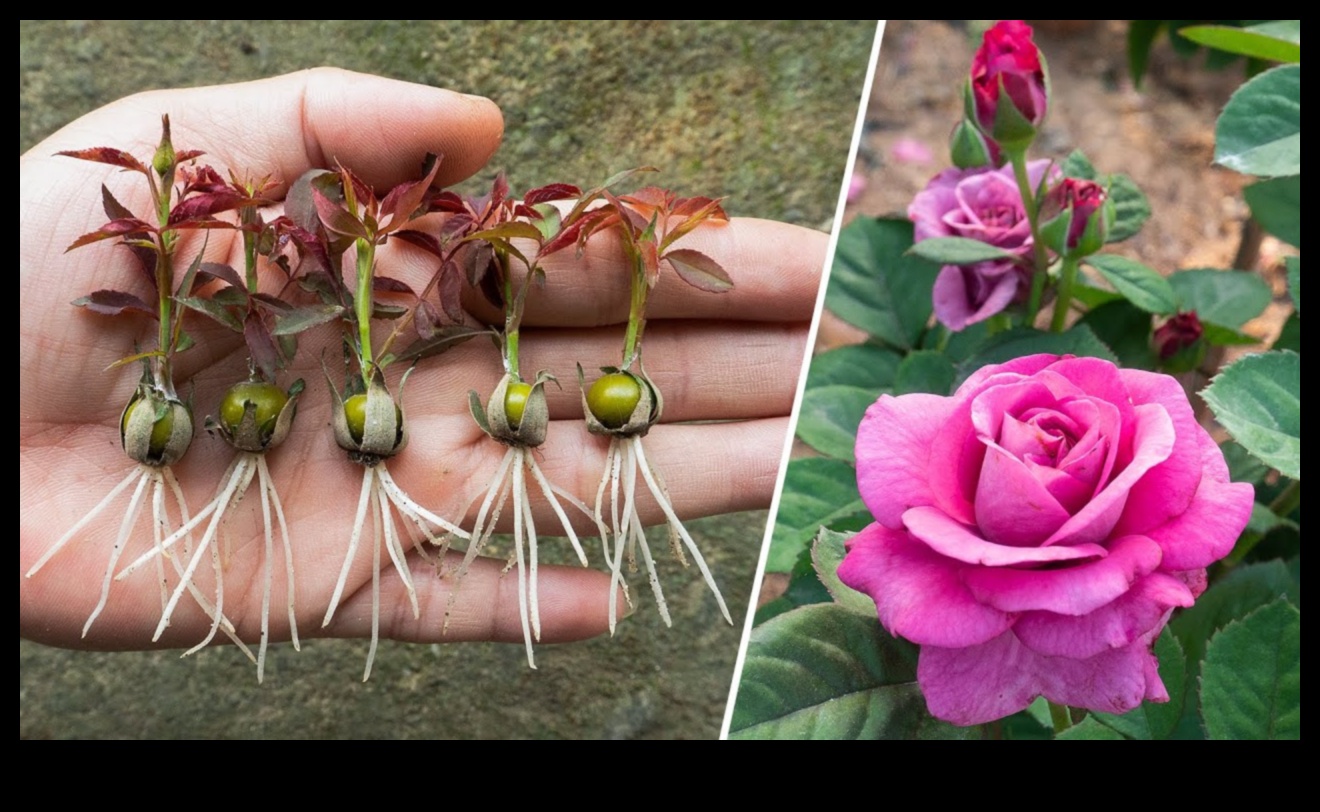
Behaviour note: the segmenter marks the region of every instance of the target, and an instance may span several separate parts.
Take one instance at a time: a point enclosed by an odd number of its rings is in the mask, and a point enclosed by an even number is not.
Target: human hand
[[[206,163],[288,183],[309,168],[340,161],[381,189],[410,178],[425,151],[444,153],[439,183],[451,184],[479,168],[499,144],[500,115],[491,103],[423,87],[337,71],[313,71],[245,85],[143,94],[112,104],[71,124],[20,159],[22,243],[20,269],[21,480],[20,635],[47,643],[100,648],[146,648],[160,616],[160,589],[145,572],[114,584],[108,605],[85,639],[78,635],[95,601],[119,524],[113,508],[30,580],[21,575],[131,467],[118,442],[118,420],[136,377],[125,369],[104,370],[144,339],[148,325],[69,309],[68,300],[100,288],[130,288],[135,276],[123,251],[106,243],[65,254],[64,246],[104,222],[91,189],[103,180],[130,209],[144,210],[144,194],[112,169],[51,156],[59,150],[105,145],[147,156],[156,140],[159,114],[170,113],[177,146],[206,150]],[[653,298],[647,344],[647,370],[666,395],[665,421],[744,419],[732,425],[659,425],[647,440],[657,467],[668,472],[671,495],[681,515],[693,516],[767,505],[780,457],[826,239],[815,232],[762,221],[737,220],[727,226],[693,233],[684,243],[718,258],[736,282],[732,293],[712,297],[663,279]],[[338,358],[339,337],[326,328],[304,334],[298,359],[285,380],[302,377],[310,384],[291,434],[268,460],[289,520],[297,574],[297,620],[303,635],[366,636],[371,621],[370,557],[360,553],[332,624],[318,628],[343,558],[361,473],[334,444],[318,358]],[[479,493],[504,450],[482,434],[466,411],[467,390],[488,393],[499,379],[498,356],[489,344],[477,341],[419,365],[403,397],[412,440],[389,465],[396,482],[434,513],[452,518]],[[577,261],[569,252],[546,263],[548,286],[529,299],[523,342],[526,369],[550,368],[568,381],[574,361],[589,367],[616,362],[628,291],[620,253],[602,237]],[[414,620],[399,575],[387,571],[381,583],[383,635],[406,640],[521,640],[516,584],[501,575],[502,561],[481,559],[464,580],[446,634],[441,633],[453,579],[435,577],[432,566],[410,556],[422,611]],[[610,576],[594,569],[543,567],[540,574],[542,641],[572,640],[605,631]],[[582,498],[595,492],[605,446],[586,434],[576,390],[549,391],[552,425],[540,458],[549,478]],[[262,532],[251,498],[228,523],[225,612],[245,640],[257,639],[261,609]],[[221,392],[246,375],[246,351],[236,337],[193,318],[187,325],[199,345],[177,359],[178,378],[193,385],[196,419],[215,413]],[[216,439],[200,436],[175,469],[193,507],[210,498],[234,452]],[[382,273],[416,284],[432,271],[419,251],[388,244],[378,256]],[[159,641],[164,646],[191,645],[204,635],[211,618],[185,600]],[[216,231],[207,238],[206,259],[241,264],[233,232]],[[125,561],[151,547],[144,520],[129,541]],[[287,639],[290,631],[279,611],[272,612],[272,638]],[[279,577],[272,605],[283,606]],[[652,505],[645,520],[662,520]]]

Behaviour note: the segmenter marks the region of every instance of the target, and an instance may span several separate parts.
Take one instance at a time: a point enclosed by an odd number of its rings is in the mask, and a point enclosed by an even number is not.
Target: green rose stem
[[[1065,255],[1061,261],[1058,294],[1054,307],[1051,325],[1052,332],[1061,332],[1065,329],[1067,316],[1069,311],[1079,264],[1078,258]]]
[[[1032,187],[1027,168],[1025,150],[1005,150],[1013,167],[1015,178],[1019,187],[1020,195],[1027,218],[1033,242],[1034,269],[1027,313],[1027,326],[1033,325],[1039,312],[1047,277],[1048,263],[1048,256],[1040,238],[1038,224],[1038,207],[1036,197],[1036,190]]]
[[[649,288],[645,276],[646,272],[643,259],[640,255],[633,258],[633,276],[631,290],[629,318],[625,334],[621,369],[628,370],[640,354],[640,343],[645,324],[645,308]]]
[[[1073,726],[1068,707],[1051,701],[1047,700],[1054,731],[1056,735]]]

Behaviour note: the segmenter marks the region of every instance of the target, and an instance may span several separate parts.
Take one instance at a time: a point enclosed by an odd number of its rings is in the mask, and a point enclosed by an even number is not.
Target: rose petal
[[[1171,454],[1131,486],[1126,507],[1115,533],[1144,533],[1182,514],[1190,504],[1202,474],[1203,456],[1198,438],[1205,433],[1198,423],[1181,384],[1171,376],[1137,370],[1121,370],[1121,374],[1134,404],[1158,404],[1169,416],[1175,436]]]
[[[1070,516],[1045,486],[1034,470],[996,445],[989,445],[982,465],[975,506],[976,524],[989,542],[1020,547],[1036,547],[1065,523]]]
[[[1062,562],[1104,557],[1108,554],[1104,548],[1094,544],[1064,545],[1053,547],[1019,547],[996,544],[981,537],[966,525],[959,523],[937,508],[931,507],[917,507],[905,512],[902,517],[904,524],[914,537],[942,555],[967,564],[995,567]],[[970,569],[966,576],[972,576],[982,572],[999,572],[1000,570]],[[1017,570],[1002,570],[1006,572],[1021,572]],[[1030,609],[1044,608],[1029,605]]]
[[[1002,311],[1015,297],[1021,280],[1016,273],[987,273],[977,270],[977,266],[968,267],[944,266],[937,277],[932,293],[933,308],[937,319],[950,330],[959,331],[972,324],[981,322]]]
[[[1015,612],[1042,610],[1075,616],[1092,612],[1127,592],[1137,578],[1153,572],[1160,564],[1162,553],[1158,544],[1143,536],[1128,536],[1111,543],[1106,557],[1093,561],[1079,562],[1063,568],[1049,569],[980,568],[967,571],[963,578],[976,599],[1004,611]],[[1038,548],[1035,552],[1080,548],[1066,546]],[[1079,549],[1090,550],[1094,545],[1084,545]],[[1016,551],[1021,548],[997,548]]]
[[[1147,533],[1164,549],[1164,569],[1171,571],[1200,569],[1226,556],[1232,549],[1250,517],[1255,496],[1253,487],[1246,483],[1232,483],[1221,451],[1208,434],[1198,426],[1198,443],[1202,457],[1199,487],[1184,513]]]
[[[1172,452],[1175,441],[1173,425],[1164,407],[1153,404],[1135,406],[1133,441],[1134,457],[1087,505],[1075,514],[1046,541],[1045,545],[1097,542],[1109,536],[1122,515],[1131,488],[1153,467],[1168,458]]]
[[[922,394],[911,394],[898,398],[884,395],[868,409],[858,429],[856,452],[859,492],[876,520],[892,529],[902,528],[902,513],[912,506],[940,504],[926,479],[930,467],[929,457],[934,437],[941,432],[948,414],[955,406],[951,398]]]
[[[922,645],[962,646],[982,643],[999,635],[1012,625],[1015,615],[1004,613],[979,603],[973,599],[959,577],[960,564],[936,554],[921,544],[911,540],[906,532],[891,530],[877,523],[869,526],[851,538],[847,544],[848,552],[837,572],[846,585],[870,595],[876,601],[879,620],[890,632]]]
[[[918,242],[934,237],[955,236],[944,224],[942,217],[945,213],[958,205],[955,190],[958,182],[964,175],[964,170],[950,168],[939,173],[930,181],[925,189],[915,195],[910,204],[907,213],[909,218],[914,224],[914,241]]]
[[[1042,695],[1056,703],[1113,713],[1124,713],[1138,706],[1145,699],[1168,701],[1147,636],[1128,646],[1082,660],[1039,655],[1022,645],[1011,630],[984,644],[963,648],[922,647],[918,665],[918,680],[932,715],[958,725],[984,724],[1026,708],[1035,698]]]
[[[1036,611],[1024,613],[1014,625],[1014,632],[1023,644],[1039,654],[1077,659],[1089,658],[1107,650],[1128,645],[1152,629],[1162,628],[1172,608],[1191,606],[1194,600],[1192,592],[1181,580],[1159,572],[1154,572],[1137,580],[1127,592],[1108,604],[1090,613],[1076,617],[1049,612]]]

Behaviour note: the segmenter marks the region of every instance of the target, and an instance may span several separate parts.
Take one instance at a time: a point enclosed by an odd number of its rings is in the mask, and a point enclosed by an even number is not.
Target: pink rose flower
[[[1032,251],[1033,242],[1018,186],[1011,165],[1000,168],[948,169],[938,174],[912,199],[907,216],[914,222],[914,241],[952,236],[978,240],[1012,252],[1026,262]],[[943,266],[932,291],[935,317],[951,330],[959,330],[999,313],[1027,289],[1028,272],[1025,265],[1012,260],[997,260],[965,266]],[[1033,187],[1038,187],[1051,164],[1046,159],[1028,163],[1028,175]]]
[[[1130,711],[1144,700],[1168,701],[1151,648],[1174,608],[1189,606],[1205,587],[1205,567],[1229,553],[1249,517],[1254,497],[1251,485],[1231,483],[1221,450],[1199,424],[1179,383],[1171,376],[1120,368],[1100,359],[1037,355],[978,370],[950,397],[921,394],[881,397],[868,411],[859,429],[856,451],[859,490],[877,521],[853,537],[838,573],[843,582],[873,597],[884,628],[921,646],[917,677],[932,715],[959,725],[981,724],[1014,713],[1042,695],[1057,703],[1114,713]]]
[[[1034,43],[1032,28],[1021,20],[1003,20],[984,33],[982,45],[974,55],[970,76],[977,122],[984,132],[995,138],[996,112],[1002,90],[1025,120],[1036,126],[1044,120],[1047,109],[1047,90],[1040,52]]]

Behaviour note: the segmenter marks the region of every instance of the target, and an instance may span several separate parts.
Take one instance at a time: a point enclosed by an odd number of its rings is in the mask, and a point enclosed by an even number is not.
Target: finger
[[[443,565],[445,576],[438,575],[434,566],[419,560],[412,563],[411,574],[417,593],[420,616],[415,618],[401,578],[393,569],[382,573],[380,636],[403,641],[435,643],[477,641],[523,642],[519,603],[519,581],[516,571],[505,572],[503,559],[478,558],[459,583],[452,576],[462,559],[462,553],[449,553]],[[537,575],[542,643],[570,642],[607,633],[610,574],[592,569],[564,566],[541,566]],[[333,637],[370,637],[372,608],[370,580],[342,603],[326,633]],[[451,610],[449,597],[456,591],[456,596]]]
[[[658,283],[649,296],[647,314],[652,319],[687,318],[719,318],[735,320],[809,321],[812,317],[828,245],[828,234],[793,225],[750,218],[734,218],[729,222],[703,225],[681,239],[675,247],[698,250],[719,262],[734,283],[731,291],[712,294],[687,285],[664,263]],[[580,258],[572,247],[556,253],[545,259],[546,284],[527,295],[524,325],[589,326],[625,323],[628,317],[631,271],[617,237],[612,231],[593,236]],[[397,246],[397,251],[381,255],[382,273],[397,277],[421,291],[435,269],[434,257],[410,246]],[[496,324],[503,314],[476,292],[468,291],[463,303],[481,320]]]
[[[204,149],[208,163],[249,177],[269,177],[286,186],[306,171],[342,162],[367,182],[386,187],[417,178],[426,151],[444,155],[436,180],[441,186],[459,181],[482,167],[500,144],[504,125],[498,107],[490,100],[437,88],[332,68],[318,68],[262,80],[230,85],[140,93],[118,101],[73,122],[30,150],[37,157],[64,150],[107,145],[149,157],[160,137],[160,115],[170,114],[175,149]]]

